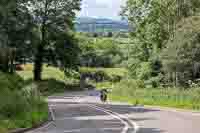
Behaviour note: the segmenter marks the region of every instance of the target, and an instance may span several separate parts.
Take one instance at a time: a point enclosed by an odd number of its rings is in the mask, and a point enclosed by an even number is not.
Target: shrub
[[[82,76],[90,78],[90,79],[95,81],[97,82],[108,81],[113,82],[117,82],[121,81],[125,76],[126,78],[127,73],[127,70],[122,68],[89,68],[84,67],[80,68],[80,73]]]
[[[10,118],[10,117],[12,118],[16,116],[17,116],[18,113],[22,113],[27,111],[26,109],[28,108],[28,104],[26,100],[23,96],[21,96],[19,92],[15,91],[3,91],[5,92],[1,92],[1,101],[5,101],[0,103],[1,104],[0,107],[0,113],[3,114],[5,115],[3,116]]]
[[[151,76],[152,72],[151,63],[149,62],[143,62],[139,65],[141,66],[137,68],[136,73],[137,78],[143,80],[148,80]]]
[[[20,90],[18,89],[22,88],[23,84],[24,83],[22,78],[18,75],[16,74],[14,74],[10,75],[12,74],[8,74],[1,72],[0,73],[0,82],[1,88],[0,92],[3,88],[3,90],[9,89],[7,90]]]
[[[33,86],[28,85],[24,89],[23,85],[24,86],[26,82],[21,79],[17,74],[11,75],[0,72],[0,83],[1,87],[0,92],[0,132],[3,133],[10,129],[21,128],[25,128],[32,127],[34,123],[39,123],[42,121],[46,120],[48,117],[48,106],[46,102],[40,97],[40,94],[35,87],[34,89]],[[28,81],[27,84],[29,84]]]
[[[145,86],[148,88],[156,88],[160,86],[160,81],[161,81],[159,76],[155,77],[151,77],[149,80],[145,81]]]

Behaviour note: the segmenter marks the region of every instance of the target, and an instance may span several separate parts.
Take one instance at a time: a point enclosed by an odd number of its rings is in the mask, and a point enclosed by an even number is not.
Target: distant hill
[[[76,19],[76,23],[75,28],[76,26],[76,31],[81,32],[114,32],[123,31],[127,32],[129,28],[128,23],[129,22],[124,21],[122,21],[118,20],[120,21],[104,18],[100,18],[84,17],[80,17]]]

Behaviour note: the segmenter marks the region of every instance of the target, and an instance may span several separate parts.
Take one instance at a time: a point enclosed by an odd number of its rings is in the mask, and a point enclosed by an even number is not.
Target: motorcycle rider
[[[100,92],[100,98],[102,102],[106,102],[107,100],[107,96],[108,90],[106,89],[102,89]]]

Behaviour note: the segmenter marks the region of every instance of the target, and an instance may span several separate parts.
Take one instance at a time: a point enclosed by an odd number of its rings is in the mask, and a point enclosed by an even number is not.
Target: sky
[[[105,18],[120,19],[119,13],[121,9],[121,5],[124,5],[125,1],[126,0],[83,0],[82,3],[82,9],[80,13],[79,12],[79,16],[84,17],[94,17]]]

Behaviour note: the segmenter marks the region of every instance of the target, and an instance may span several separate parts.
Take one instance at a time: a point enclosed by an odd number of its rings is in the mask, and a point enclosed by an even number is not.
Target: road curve
[[[87,91],[83,92],[76,92],[66,93],[61,96],[53,96],[48,99],[50,109],[52,113],[53,121],[47,125],[38,129],[26,133],[200,133],[200,125],[199,127],[200,119],[200,113],[196,112],[183,111],[179,111],[171,109],[164,109],[145,107],[136,107],[124,104],[118,103],[105,104],[101,104],[99,100],[97,91]]]

